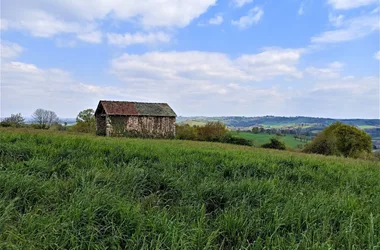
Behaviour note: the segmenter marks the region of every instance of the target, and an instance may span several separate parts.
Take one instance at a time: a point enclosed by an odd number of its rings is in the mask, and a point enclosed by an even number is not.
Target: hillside
[[[312,155],[214,143],[171,140],[160,140],[112,138],[44,131],[0,129],[0,249],[125,249],[239,249],[244,248],[261,249],[266,248],[297,249],[374,249],[380,246],[380,165],[374,162]]]
[[[254,126],[261,125],[265,127],[276,127],[297,126],[304,125],[323,126],[327,126],[337,121],[347,124],[357,126],[366,129],[371,128],[380,127],[380,119],[334,119],[330,118],[308,117],[299,116],[295,117],[268,116],[249,117],[239,116],[206,117],[183,117],[179,116],[177,119],[178,122],[185,122],[189,123],[190,121],[197,122],[220,121],[228,126],[233,127],[250,127]]]
[[[271,134],[261,133],[256,134],[248,132],[241,132],[233,131],[231,132],[230,132],[233,136],[242,138],[250,140],[253,140],[253,145],[257,147],[259,147],[266,143],[269,143],[271,137],[272,138],[277,136]],[[295,139],[294,136],[290,135],[283,135],[285,136],[277,137],[277,138],[283,142],[284,142],[287,147],[293,148],[297,148],[301,147],[306,144],[305,142],[298,140]]]

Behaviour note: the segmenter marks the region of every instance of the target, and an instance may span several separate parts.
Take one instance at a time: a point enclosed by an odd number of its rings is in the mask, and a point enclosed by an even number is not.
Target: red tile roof
[[[100,100],[95,114],[101,113],[102,108],[107,115],[121,115],[142,116],[164,116],[175,117],[176,115],[175,113],[167,103],[149,103],[137,102],[115,101],[108,101]]]

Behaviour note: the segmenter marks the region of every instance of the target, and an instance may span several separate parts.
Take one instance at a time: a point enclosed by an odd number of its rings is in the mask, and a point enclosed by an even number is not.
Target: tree
[[[42,109],[38,109],[32,114],[33,122],[36,126],[38,128],[42,129],[46,129],[55,124],[59,122],[59,118],[58,117],[54,111],[51,111]]]
[[[228,131],[225,125],[222,123],[218,121],[219,122],[208,122],[205,126],[201,127],[198,128],[198,138],[199,140],[208,141],[220,141],[228,132]]]
[[[353,157],[355,158],[360,157],[364,154],[371,154],[372,148],[372,143],[371,138],[368,134],[361,130],[353,126],[348,125],[337,122],[327,127],[320,133],[316,137],[312,142],[306,145],[304,152],[308,153],[312,153],[328,155],[333,155],[349,157]]]
[[[261,146],[264,148],[276,149],[281,150],[285,150],[286,148],[285,144],[279,140],[275,138],[271,138],[269,143],[267,143]]]
[[[253,126],[252,131],[254,134],[258,134],[259,132],[259,128],[258,127],[254,127]]]
[[[74,131],[86,133],[95,133],[96,129],[96,120],[94,114],[95,113],[93,109],[87,109],[82,111],[81,111],[76,118],[76,123],[72,128]]]
[[[19,113],[15,114],[11,114],[11,116],[9,117],[4,118],[1,122],[0,125],[4,127],[22,127],[25,123],[24,124],[24,119],[21,114],[22,113]]]

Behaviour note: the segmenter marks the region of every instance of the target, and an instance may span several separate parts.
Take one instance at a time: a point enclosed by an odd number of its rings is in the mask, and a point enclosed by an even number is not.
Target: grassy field
[[[187,124],[191,126],[205,126],[207,122],[200,121],[190,120],[186,120],[179,123],[180,124]]]
[[[357,126],[361,129],[371,129],[376,128],[376,126],[366,125],[359,125],[361,126]]]
[[[380,245],[380,165],[374,162],[313,155],[215,143],[168,140],[109,138],[45,131],[0,129],[0,249],[378,249]]]
[[[266,133],[260,133],[256,134],[248,132],[244,132],[230,131],[233,136],[244,138],[249,140],[253,140],[254,146],[258,147],[264,144],[269,142],[271,137],[276,137],[275,135],[271,135]],[[303,145],[306,143],[295,139],[292,135],[287,135],[283,136],[277,138],[284,142],[287,147],[293,148],[297,148],[298,145]]]

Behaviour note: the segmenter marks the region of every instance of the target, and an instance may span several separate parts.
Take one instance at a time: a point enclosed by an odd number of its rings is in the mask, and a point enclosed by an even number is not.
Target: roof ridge
[[[100,100],[100,102],[112,102],[127,103],[136,103],[151,104],[167,104],[169,103],[155,102],[145,102],[129,101],[118,101],[104,100]]]

